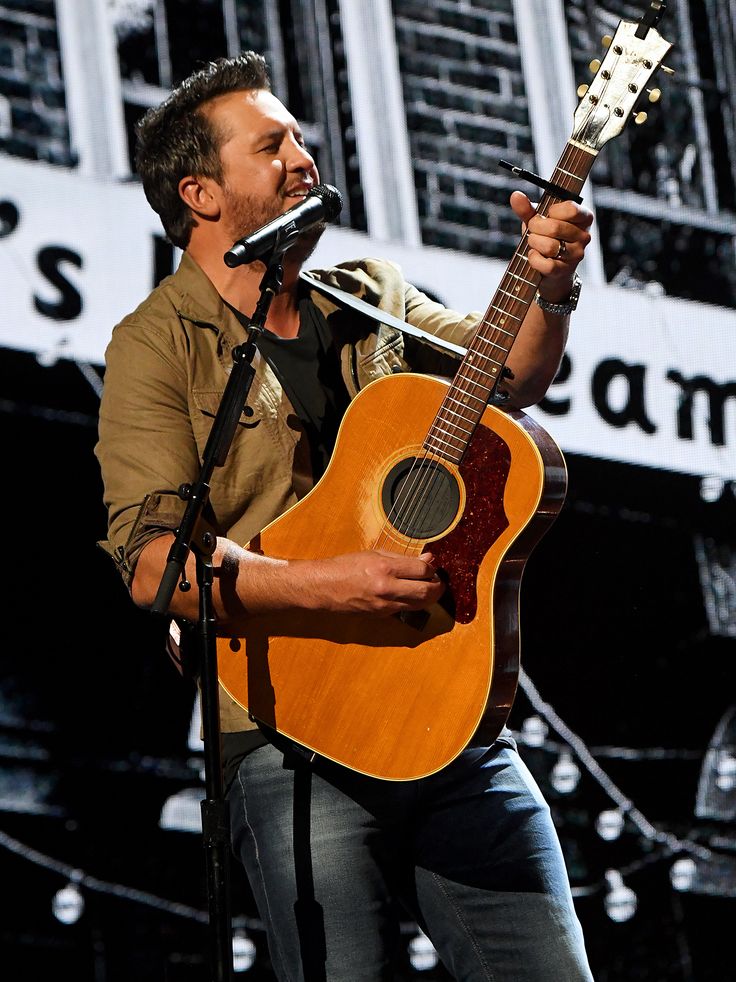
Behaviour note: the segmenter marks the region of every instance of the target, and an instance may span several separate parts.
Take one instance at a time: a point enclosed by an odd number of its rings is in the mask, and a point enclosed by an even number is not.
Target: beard
[[[233,243],[251,234],[283,213],[279,207],[258,197],[234,191],[225,185],[223,191],[229,210],[229,217],[226,225],[229,236]],[[319,222],[302,232],[284,254],[288,254],[290,262],[297,261],[301,266],[313,252],[327,226],[327,222]]]

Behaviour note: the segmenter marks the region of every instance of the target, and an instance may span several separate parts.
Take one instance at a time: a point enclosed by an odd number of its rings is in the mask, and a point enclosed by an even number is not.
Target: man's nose
[[[288,169],[293,170],[297,170],[308,171],[315,167],[315,163],[314,159],[307,149],[295,141],[291,145],[286,161]]]

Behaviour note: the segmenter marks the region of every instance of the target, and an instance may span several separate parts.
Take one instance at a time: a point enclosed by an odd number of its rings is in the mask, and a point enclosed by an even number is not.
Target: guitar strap
[[[450,353],[455,357],[464,357],[467,349],[424,331],[342,290],[323,283],[308,273],[302,272],[299,277],[311,287],[337,300],[341,304],[351,307],[360,313],[379,323],[392,327],[446,353]]]

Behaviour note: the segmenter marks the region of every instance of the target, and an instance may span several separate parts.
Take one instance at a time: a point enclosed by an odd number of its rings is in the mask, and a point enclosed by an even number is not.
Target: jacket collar
[[[178,268],[170,283],[175,286],[178,295],[177,310],[181,316],[195,323],[205,324],[218,328],[224,321],[233,316],[223,301],[214,285],[194,259],[185,251]]]
[[[166,281],[167,286],[175,288],[177,313],[182,317],[199,326],[209,327],[225,337],[231,348],[243,341],[243,327],[219,294],[213,283],[194,259],[185,251],[182,256],[179,266],[173,276]],[[339,308],[339,304],[325,297],[316,290],[314,281],[303,275],[299,278],[308,288],[313,300],[326,316]],[[316,279],[326,278],[330,270],[310,270],[308,274]]]

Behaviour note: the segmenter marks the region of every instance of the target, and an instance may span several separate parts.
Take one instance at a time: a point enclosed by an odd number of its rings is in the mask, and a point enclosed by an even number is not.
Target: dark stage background
[[[726,982],[736,979],[731,937],[736,910],[736,554],[735,382],[724,385],[721,469],[699,470],[683,457],[646,466],[637,455],[568,451],[569,493],[563,511],[526,566],[521,605],[524,676],[511,718],[522,752],[554,811],[597,981]],[[2,661],[0,671],[0,940],[3,979],[18,980],[50,974],[83,982],[204,980],[206,887],[200,833],[190,826],[203,790],[194,687],[177,675],[163,649],[164,624],[133,607],[113,566],[95,543],[106,533],[101,484],[94,455],[101,360],[37,338],[34,316],[10,304],[12,340],[0,350],[0,436],[4,459]],[[702,114],[665,112],[650,135],[622,138],[610,152],[593,192],[600,231],[600,297],[608,286],[640,291],[656,280],[658,297],[681,298],[698,322],[723,324],[722,363],[727,383],[736,368],[734,169],[733,22],[716,3],[670,4],[679,53],[671,58],[686,79],[669,105],[701,106]],[[115,13],[113,53],[123,100],[120,131],[203,58],[250,45],[264,49],[318,149],[323,178],[344,188],[344,227],[374,236],[365,156],[358,149],[346,57],[347,2],[92,2],[76,7]],[[462,213],[457,161],[442,160],[431,141],[447,139],[447,116],[416,95],[433,64],[451,54],[470,73],[487,34],[497,42],[481,80],[456,78],[447,88],[482,120],[511,106],[528,132],[516,147],[529,167],[540,152],[527,116],[520,21],[527,15],[562,16],[576,81],[604,30],[645,5],[627,3],[443,2],[386,4],[397,45],[421,246],[504,260],[516,233],[500,220],[511,185],[488,183],[483,229]],[[119,158],[89,164],[82,129],[70,125],[69,3],[0,1],[0,175],[22,162],[125,185],[136,183]],[[236,871],[234,890],[239,966],[246,978],[271,980],[267,953],[250,892]],[[12,205],[20,188],[5,181],[0,194],[0,253],[12,292],[13,244],[22,229]],[[313,37],[325,55],[311,89],[297,79],[287,56],[304,37]],[[424,969],[409,961],[417,930],[407,916],[404,978],[447,978],[428,950]],[[686,181],[682,159],[665,181],[664,150],[679,136],[696,154]],[[61,329],[77,316],[63,304],[73,296],[57,278],[58,309],[46,315]],[[471,168],[480,181],[491,136],[480,134]],[[77,218],[70,209],[68,226],[47,231],[45,242],[69,242]],[[500,101],[473,108],[484,79]],[[118,310],[95,326],[104,344]],[[157,275],[173,257],[159,241]],[[324,111],[328,83],[340,118]],[[163,56],[162,26],[168,25],[168,62]]]

